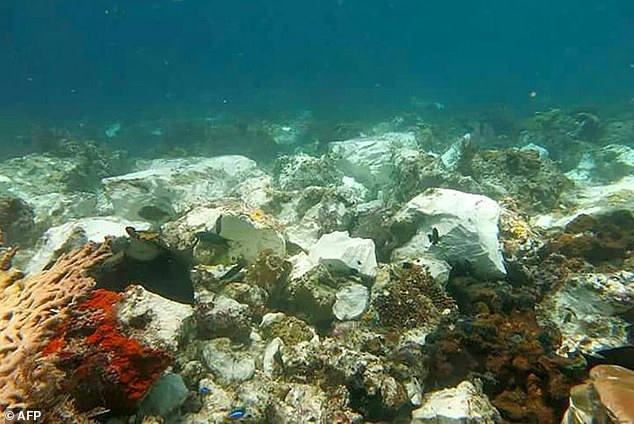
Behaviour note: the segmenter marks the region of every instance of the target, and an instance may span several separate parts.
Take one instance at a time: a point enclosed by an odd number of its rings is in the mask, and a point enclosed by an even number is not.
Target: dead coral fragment
[[[485,187],[485,193],[495,198],[505,195],[513,197],[518,203],[528,210],[534,210],[541,211],[550,209],[558,204],[562,193],[569,183],[566,177],[558,171],[552,162],[540,158],[538,152],[531,150],[506,149],[508,150],[490,150],[477,153],[471,163],[471,176]]]
[[[456,306],[453,300],[447,295],[442,287],[432,278],[427,269],[413,264],[411,268],[399,270],[396,281],[375,299],[375,305],[382,325],[389,328],[409,329],[434,325],[439,321],[442,314],[455,311]]]

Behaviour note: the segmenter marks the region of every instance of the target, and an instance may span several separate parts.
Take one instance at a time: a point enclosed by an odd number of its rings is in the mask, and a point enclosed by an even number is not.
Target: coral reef
[[[429,335],[425,349],[429,356],[430,374],[427,380],[432,386],[452,385],[469,376],[476,376],[483,380],[485,391],[505,419],[511,422],[526,422],[555,423],[565,407],[569,388],[583,377],[583,359],[567,359],[557,356],[554,352],[557,347],[558,335],[554,329],[540,327],[531,306],[521,303],[524,295],[503,283],[484,283],[453,278],[449,284],[449,292],[455,295],[462,314],[455,326]]]
[[[40,390],[39,386],[47,367],[27,368],[36,362],[36,357],[49,343],[50,338],[55,334],[60,323],[69,317],[74,307],[89,296],[96,282],[85,274],[86,270],[110,256],[109,246],[105,244],[100,247],[89,243],[87,246],[64,256],[49,270],[15,281],[6,288],[0,302],[0,338],[2,345],[0,352],[0,408],[29,406],[29,393]]]
[[[618,405],[631,376],[619,368],[593,372],[583,389],[573,387],[588,377],[587,368],[599,362],[625,362],[609,349],[627,350],[632,338],[634,219],[632,212],[632,149],[627,146],[630,121],[604,121],[591,111],[548,111],[522,123],[503,108],[482,111],[474,116],[440,113],[444,105],[416,101],[415,108],[444,117],[433,124],[417,113],[401,113],[381,122],[321,127],[310,113],[259,121],[224,117],[173,119],[111,129],[109,147],[144,135],[154,143],[144,154],[161,154],[162,158],[139,158],[132,168],[125,155],[62,133],[40,134],[50,153],[0,161],[0,228],[4,244],[21,248],[0,247],[0,407],[46,407],[49,422],[163,422],[189,424],[237,421],[253,423],[340,422],[559,422],[572,390],[571,412],[576,420],[585,406]],[[11,259],[24,260],[26,276],[11,267]],[[327,143],[326,132],[340,140],[346,132],[358,138]],[[30,243],[35,232],[45,233],[37,245]],[[223,156],[190,157],[193,152]]]

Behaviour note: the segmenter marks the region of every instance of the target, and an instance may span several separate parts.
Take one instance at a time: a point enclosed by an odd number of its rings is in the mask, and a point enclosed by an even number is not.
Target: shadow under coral
[[[111,261],[101,264],[90,271],[90,276],[94,278],[97,283],[97,287],[119,292],[123,291],[128,285],[133,284],[139,285],[152,292],[178,302],[192,304],[194,299],[193,285],[190,278],[189,269],[190,265],[188,261],[176,253],[165,251],[152,260],[146,261],[137,260],[124,255],[118,261]]]

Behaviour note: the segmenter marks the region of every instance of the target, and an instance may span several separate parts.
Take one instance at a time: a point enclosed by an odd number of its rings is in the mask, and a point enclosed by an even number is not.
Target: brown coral
[[[547,247],[547,253],[558,253],[570,258],[581,258],[595,265],[612,260],[625,259],[634,248],[634,216],[630,210],[618,210],[597,217],[581,214],[567,225],[564,232],[549,243]]]
[[[447,295],[442,287],[435,281],[426,268],[408,263],[407,268],[399,270],[396,281],[388,287],[386,291],[378,296],[375,301],[375,306],[377,310],[381,324],[389,328],[403,328],[408,329],[433,325],[438,322],[445,311],[455,311],[455,302]]]
[[[108,243],[102,245],[88,244],[83,248],[65,255],[50,269],[39,274],[15,281],[4,290],[4,295],[0,300],[0,379],[0,409],[11,407],[27,407],[29,402],[29,392],[38,386],[38,382],[43,380],[43,373],[46,367],[34,360],[52,336],[58,324],[67,317],[70,308],[87,297],[95,285],[95,280],[85,275],[84,271],[111,255]],[[34,369],[25,369],[29,363],[39,365]]]
[[[485,391],[505,419],[514,422],[556,423],[565,407],[570,386],[585,377],[583,363],[559,357],[553,353],[559,342],[556,329],[543,328],[538,324],[533,307],[534,301],[527,304],[526,292],[500,282],[483,283],[465,278],[453,278],[447,287],[455,297],[463,314],[455,327],[432,334],[426,339],[426,350],[430,358],[428,382],[433,385],[450,386],[471,375],[483,378]]]

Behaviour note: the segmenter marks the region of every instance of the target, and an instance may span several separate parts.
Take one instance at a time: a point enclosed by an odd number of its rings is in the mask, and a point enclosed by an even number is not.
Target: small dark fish
[[[439,243],[440,239],[439,233],[437,228],[436,227],[432,227],[431,229],[431,233],[429,234],[427,234],[427,236],[429,240],[432,245],[436,245]]]
[[[168,217],[169,213],[166,212],[158,207],[151,205],[145,206],[139,210],[137,214],[142,218],[148,221],[160,221]]]
[[[195,232],[195,237],[200,241],[216,245],[223,245],[228,246],[228,240],[222,237],[215,232],[211,231],[201,231],[196,233]]]
[[[222,224],[221,226],[222,220],[222,215],[220,215],[217,219],[214,226],[214,232],[218,235],[220,235],[222,230]]]
[[[588,364],[588,368],[598,365],[603,364],[618,365],[629,369],[634,370],[634,346],[624,346],[595,352],[593,355],[584,355],[585,358]]]
[[[124,228],[126,232],[130,238],[138,238],[138,234],[135,228],[131,226],[128,226]]]
[[[245,265],[244,261],[239,261],[239,262],[227,271],[220,279],[221,282],[225,283],[233,281],[238,281],[241,279],[239,275],[240,273],[243,269]]]
[[[240,408],[236,408],[228,414],[227,418],[231,420],[236,420],[244,417],[245,416],[245,412],[244,409]]]
[[[403,262],[401,265],[402,268],[405,269],[412,269],[414,266],[415,265],[411,262]]]
[[[209,394],[211,391],[212,390],[208,387],[205,386],[200,388],[200,394],[204,396],[205,395]]]

